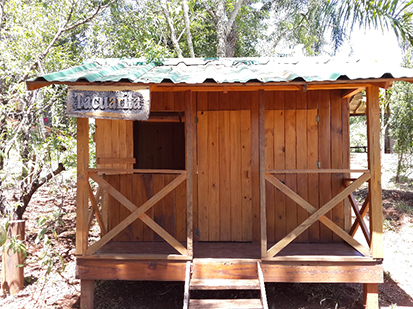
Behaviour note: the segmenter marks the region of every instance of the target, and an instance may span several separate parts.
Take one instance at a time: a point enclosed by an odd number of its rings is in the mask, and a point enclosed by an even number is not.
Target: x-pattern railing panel
[[[188,250],[183,245],[160,226],[155,221],[144,213],[187,179],[187,174],[183,170],[181,174],[139,207],[135,205],[120,192],[117,190],[95,172],[89,172],[89,177],[97,183],[104,190],[129,210],[131,211],[131,214],[119,223],[109,231],[108,231],[95,243],[90,246],[86,251],[86,255],[92,255],[117,235],[130,224],[139,218],[167,242],[182,255],[188,255]],[[95,199],[92,206],[95,211],[98,211]],[[104,227],[103,222],[101,228]]]
[[[269,173],[274,171],[270,171],[265,174],[265,179],[303,208],[309,212],[310,216],[290,233],[278,242],[267,251],[267,257],[270,259],[280,252],[284,248],[314,223],[319,220],[355,249],[367,257],[371,252],[358,242],[350,235],[332,221],[326,217],[324,215],[358,188],[365,182],[370,179],[370,174],[367,170],[357,179],[351,184],[345,188],[328,202],[318,209],[317,209],[284,184],[274,176]]]
[[[371,245],[371,239],[370,232],[364,220],[364,218],[368,211],[370,203],[370,192],[369,192],[361,208],[359,206],[352,192],[348,197],[353,210],[356,217],[354,222],[349,231],[349,234],[354,237],[359,227],[360,227],[365,238],[368,244]],[[344,179],[344,185],[347,186],[351,183],[352,179],[351,180],[347,179]]]

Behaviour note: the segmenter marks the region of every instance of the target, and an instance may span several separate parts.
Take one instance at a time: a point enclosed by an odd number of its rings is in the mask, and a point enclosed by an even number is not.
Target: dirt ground
[[[75,280],[75,260],[74,256],[75,238],[74,226],[75,210],[75,187],[71,181],[63,180],[74,176],[68,174],[57,179],[57,183],[41,188],[34,197],[26,216],[26,236],[29,255],[29,261],[25,269],[25,289],[13,296],[0,295],[0,308],[79,308],[79,299],[80,289],[79,280]],[[394,156],[385,155],[383,159],[383,184],[384,242],[385,251],[384,268],[385,282],[379,286],[381,308],[413,308],[413,221],[413,179],[407,179],[400,185],[396,185],[392,182],[394,162]],[[182,308],[183,292],[183,282],[98,281],[95,286],[95,308],[133,308],[137,309],[156,308]],[[267,295],[270,308],[296,309],[313,308],[362,308],[362,285],[358,284],[266,284]],[[56,241],[52,233],[48,234],[53,244],[46,253],[54,252],[49,259],[39,259],[45,251],[40,244],[35,243],[36,236],[41,229],[36,222],[45,216],[48,228],[55,227],[59,217],[63,224],[56,227]],[[228,292],[215,292],[215,298],[242,298],[255,297],[252,292]],[[352,167],[356,168],[365,166],[365,154],[352,156]],[[41,265],[47,261],[52,263],[51,273],[47,275],[47,265]],[[363,189],[356,195],[362,199],[367,191]],[[62,257],[65,266],[58,260],[57,255]]]

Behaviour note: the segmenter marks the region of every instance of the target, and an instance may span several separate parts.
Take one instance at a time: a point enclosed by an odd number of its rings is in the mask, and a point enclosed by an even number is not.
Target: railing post
[[[265,95],[263,90],[260,90],[259,93],[259,172],[260,194],[260,211],[261,233],[261,257],[266,259],[267,255],[267,240],[266,217],[266,211],[265,188]]]
[[[87,171],[89,163],[89,118],[77,118],[77,194],[76,217],[76,255],[83,255],[86,253],[88,240],[88,171]]]
[[[371,173],[371,178],[369,183],[370,201],[370,216],[371,250],[372,256],[375,258],[383,258],[383,230],[382,207],[381,169],[380,132],[381,127],[380,122],[379,92],[379,88],[375,86],[369,86],[367,89],[367,127],[368,149],[368,166]]]
[[[193,141],[193,137],[195,130],[195,123],[194,119],[196,111],[196,108],[192,101],[192,91],[185,91],[185,116],[186,138],[186,165],[187,177],[186,181],[187,187],[187,250],[189,256],[193,256],[193,184],[194,168],[193,159],[195,151]]]

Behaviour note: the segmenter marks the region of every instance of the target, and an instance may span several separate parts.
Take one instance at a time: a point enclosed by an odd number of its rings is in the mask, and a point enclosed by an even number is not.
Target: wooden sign
[[[68,93],[67,110],[67,115],[72,117],[89,118],[117,119],[134,120],[148,120],[150,109],[150,98],[149,87],[136,90],[102,91],[97,91],[70,89]]]

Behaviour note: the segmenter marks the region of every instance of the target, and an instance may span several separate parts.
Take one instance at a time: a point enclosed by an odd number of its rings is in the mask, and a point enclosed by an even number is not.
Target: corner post
[[[259,93],[259,172],[260,194],[260,211],[261,233],[261,257],[263,258],[267,257],[267,241],[266,218],[266,210],[265,187],[265,95],[263,90],[260,90]]]
[[[380,133],[380,118],[379,95],[379,88],[375,86],[369,86],[367,89],[367,127],[368,149],[368,165],[371,175],[369,184],[370,200],[370,215],[371,251],[373,258],[379,259],[383,258],[383,229],[382,206],[381,170]]]
[[[193,188],[194,164],[193,157],[194,153],[193,144],[193,138],[195,130],[195,123],[194,119],[196,110],[196,108],[192,101],[192,91],[185,91],[185,116],[186,138],[186,165],[187,177],[186,181],[187,187],[187,245],[188,255],[193,256]]]
[[[81,280],[81,289],[80,304],[80,308],[83,309],[93,309],[94,307],[94,280]]]
[[[76,255],[84,255],[87,249],[88,231],[88,189],[88,174],[87,170],[89,165],[89,118],[77,118],[77,194],[76,217]]]
[[[364,294],[364,308],[367,309],[378,309],[379,307],[378,288],[378,284],[376,283],[374,284],[363,284]]]

